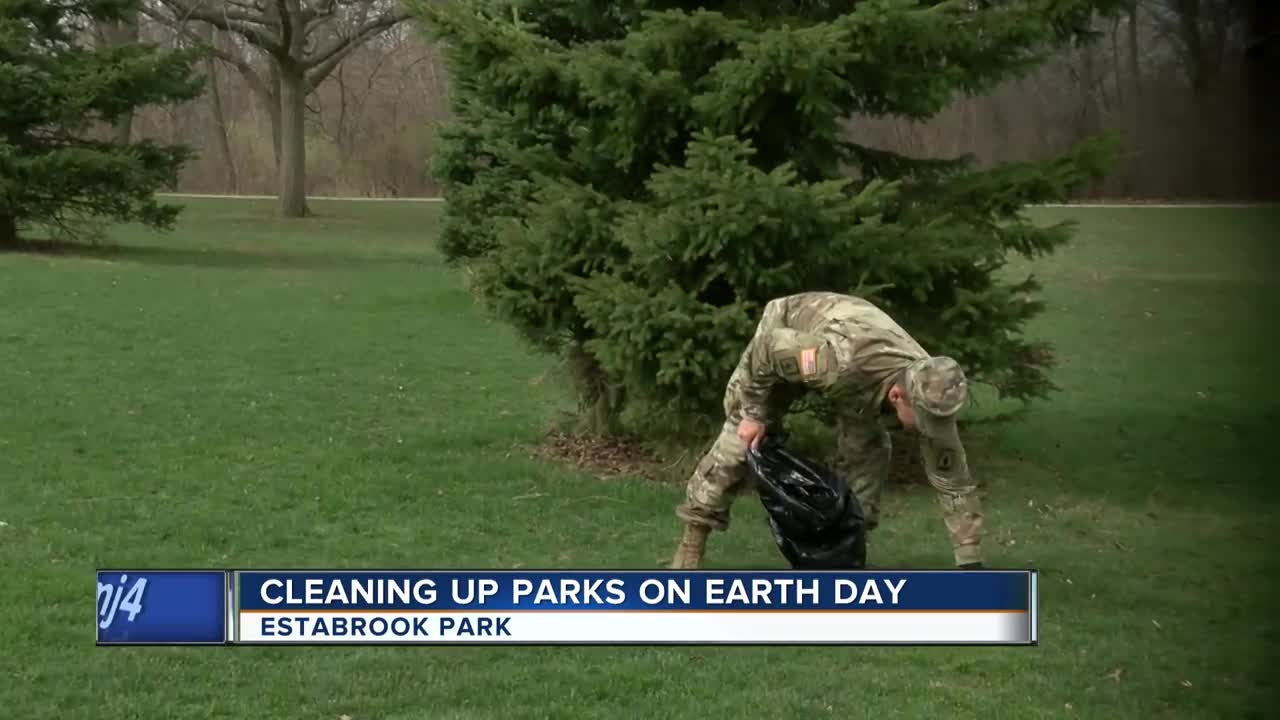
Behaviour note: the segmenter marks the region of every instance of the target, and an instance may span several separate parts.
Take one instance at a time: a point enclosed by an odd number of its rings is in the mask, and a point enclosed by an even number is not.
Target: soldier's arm
[[[976,486],[971,477],[964,447],[957,434],[942,438],[921,437],[921,450],[928,481],[937,493],[943,516],[953,547],[956,566],[981,562],[981,539],[983,532],[983,513]]]
[[[782,379],[777,373],[774,361],[774,340],[772,331],[765,331],[755,337],[743,355],[741,362],[743,366],[742,383],[739,389],[741,400],[741,412],[744,418],[762,423],[766,421],[768,404],[771,391]]]

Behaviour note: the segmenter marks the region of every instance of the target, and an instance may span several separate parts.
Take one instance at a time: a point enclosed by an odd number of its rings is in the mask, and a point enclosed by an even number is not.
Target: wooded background
[[[1274,0],[1250,3],[1227,0],[1136,0],[1126,16],[1097,23],[1098,41],[1060,54],[1039,70],[984,97],[960,99],[930,123],[850,118],[849,133],[863,142],[920,156],[973,155],[982,163],[1041,158],[1060,151],[1084,136],[1110,130],[1122,138],[1124,152],[1110,178],[1089,188],[1084,197],[1189,200],[1264,200],[1277,198],[1275,171],[1280,165],[1274,95],[1280,83],[1263,68],[1262,58],[1275,55]],[[431,46],[422,28],[392,1],[319,0],[309,11],[299,0],[280,0],[280,5],[312,13],[300,20],[317,25],[338,50],[305,93],[305,192],[311,196],[419,197],[440,194],[430,170],[435,122],[447,117],[450,81],[438,49]],[[263,0],[153,0],[133,26],[98,28],[97,42],[127,42],[134,36],[170,47],[204,43],[216,53],[206,64],[207,85],[202,98],[176,107],[149,109],[115,129],[133,136],[189,145],[198,153],[181,174],[180,192],[275,196],[279,191],[280,75],[291,66],[250,41],[257,27],[250,14],[271,11]]]

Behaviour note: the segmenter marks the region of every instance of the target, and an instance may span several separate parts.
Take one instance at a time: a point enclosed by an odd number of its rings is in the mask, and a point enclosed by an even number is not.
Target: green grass
[[[1280,347],[1270,311],[1280,279],[1271,237],[1280,220],[1276,210],[1043,210],[1043,218],[1079,217],[1083,231],[1073,247],[1033,268],[1046,283],[1049,308],[1034,329],[1059,347],[1061,394],[1024,412],[986,400],[968,430],[971,464],[988,486],[991,564],[1042,570],[1042,644],[1035,648],[546,648],[94,648],[92,642],[90,579],[95,566],[324,566],[653,568],[668,558],[676,537],[677,485],[601,479],[536,462],[525,452],[563,402],[549,360],[529,353],[506,326],[486,319],[429,244],[439,205],[317,202],[318,218],[288,223],[272,220],[270,201],[193,201],[173,236],[119,228],[122,253],[0,256],[0,571],[0,700],[14,718],[340,718],[740,717],[1021,718],[1259,718],[1273,716],[1277,652],[1275,439],[1280,396],[1269,368]],[[874,563],[902,567],[945,567],[951,554],[930,493],[895,489],[872,551]],[[743,501],[730,531],[712,539],[710,567],[783,567],[756,503]]]

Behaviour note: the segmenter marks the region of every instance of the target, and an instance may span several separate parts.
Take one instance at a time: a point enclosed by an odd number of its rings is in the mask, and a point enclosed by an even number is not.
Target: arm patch
[[[816,379],[825,368],[826,363],[819,360],[819,355],[817,347],[810,347],[799,350],[788,350],[773,353],[773,360],[778,374],[789,382],[808,382]]]
[[[937,459],[937,469],[941,472],[950,472],[953,466],[954,456],[954,451],[948,448],[940,450]]]

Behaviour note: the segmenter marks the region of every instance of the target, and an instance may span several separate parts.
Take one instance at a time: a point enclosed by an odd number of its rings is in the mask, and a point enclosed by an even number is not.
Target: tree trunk
[[[1095,48],[1092,43],[1084,45],[1081,49],[1081,64],[1080,68],[1081,82],[1081,102],[1078,132],[1079,136],[1086,137],[1096,135],[1102,130],[1101,111],[1098,96],[1098,77]]]
[[[239,194],[238,178],[234,158],[229,141],[227,124],[217,74],[217,62],[214,57],[208,57],[205,63],[214,122],[217,130],[217,138],[219,151],[222,157],[226,174],[226,190],[232,194]],[[212,48],[220,45],[218,34],[214,26],[205,24],[201,30],[204,39]]]
[[[621,434],[622,428],[620,420],[622,401],[618,390],[611,388],[603,370],[595,359],[585,348],[580,341],[574,341],[567,350],[566,369],[578,400],[578,428],[590,434],[613,437]]]
[[[207,70],[209,81],[210,96],[218,138],[217,139],[227,175],[228,189],[231,194],[239,194],[238,178],[233,155],[229,141],[225,115],[221,100],[221,95],[217,81],[215,60],[209,59],[207,63]]]
[[[1208,88],[1208,62],[1205,52],[1202,33],[1200,27],[1200,9],[1199,0],[1179,0],[1177,5],[1179,17],[1179,31],[1183,48],[1185,65],[1193,93],[1198,96],[1202,96]]]
[[[280,213],[286,217],[303,217],[307,214],[305,181],[306,177],[305,152],[305,101],[306,91],[304,75],[299,69],[286,66],[280,68],[281,106],[281,151],[278,178]]]
[[[1200,25],[1201,17],[1200,0],[1179,0],[1177,6],[1179,17],[1179,32],[1183,48],[1185,66],[1191,89],[1190,99],[1193,125],[1189,151],[1192,156],[1191,169],[1192,175],[1183,191],[1203,197],[1213,184],[1210,174],[1210,154],[1215,152],[1214,145],[1216,138],[1212,137],[1212,118],[1215,109],[1211,105],[1209,65]]]
[[[1128,11],[1128,37],[1127,58],[1129,81],[1129,113],[1130,141],[1135,158],[1130,171],[1130,192],[1137,191],[1142,183],[1140,169],[1145,153],[1142,137],[1143,121],[1143,85],[1141,71],[1139,40],[1139,2],[1135,0],[1130,4]]]
[[[1132,110],[1135,123],[1135,129],[1140,127],[1142,92],[1142,85],[1139,40],[1139,6],[1136,0],[1129,6],[1128,17],[1128,64]]]
[[[136,44],[140,37],[140,24],[137,10],[131,11],[115,25],[114,30],[115,37],[113,42],[117,46],[124,46]],[[134,116],[133,112],[126,112],[118,121],[115,128],[116,142],[122,144],[127,144],[131,141]]]
[[[133,113],[128,112],[118,119],[115,128],[115,142],[119,144],[128,144],[131,140],[132,135]]]
[[[1096,55],[1096,50],[1091,41],[1084,44],[1081,48],[1080,82],[1081,102],[1077,138],[1085,138],[1097,136],[1104,130],[1102,115],[1098,96],[1099,88]],[[1081,188],[1080,193],[1088,198],[1099,195],[1100,185],[1099,181],[1090,181]]]
[[[140,36],[139,13],[135,10],[128,13],[120,20],[100,23],[95,27],[95,36],[98,46],[104,48],[124,47],[138,42]],[[132,138],[133,111],[128,111],[118,118],[112,130],[114,143],[128,144]]]
[[[11,247],[17,245],[17,233],[16,218],[9,214],[0,214],[0,248]]]
[[[1280,200],[1280,143],[1274,131],[1280,121],[1280,105],[1272,88],[1276,78],[1280,73],[1280,21],[1280,9],[1274,0],[1255,0],[1250,4],[1248,18],[1248,36],[1252,44],[1245,62],[1246,86],[1251,103],[1250,114],[1253,121],[1251,143],[1257,148],[1253,155],[1252,192],[1262,200]]]
[[[267,105],[272,126],[272,137],[274,157],[278,174],[282,158],[282,115],[283,99],[281,75],[278,66],[278,60],[273,58],[268,62],[270,81],[268,89]]]

